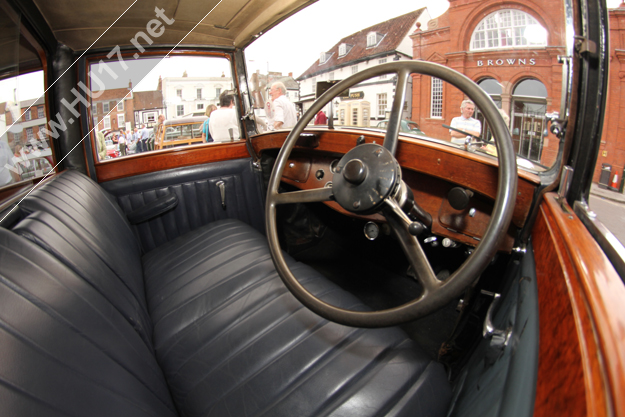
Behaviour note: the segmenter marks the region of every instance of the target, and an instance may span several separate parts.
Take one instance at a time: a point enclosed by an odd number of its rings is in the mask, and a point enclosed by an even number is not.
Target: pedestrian
[[[270,127],[274,129],[286,129],[294,127],[297,121],[297,114],[295,106],[286,96],[286,86],[281,82],[276,82],[272,84],[269,93],[272,99],[266,103],[265,109]]]
[[[320,110],[315,117],[314,124],[315,125],[326,125],[327,123],[327,117],[325,113],[321,110]]]
[[[481,133],[481,122],[478,120],[472,117],[475,110],[475,104],[470,100],[463,100],[460,107],[461,112],[461,116],[453,118],[449,126],[455,128],[474,136],[479,137]],[[466,134],[450,129],[451,143],[464,144],[468,138],[470,140],[471,136],[467,136]]]
[[[211,113],[218,109],[216,105],[210,104],[207,108],[205,114],[208,118],[204,122],[202,128],[202,140],[208,143],[213,142],[213,138],[211,136],[209,126],[210,117]]]
[[[126,136],[124,130],[121,130],[119,135],[118,142],[119,150],[120,152],[120,156],[126,156],[127,154],[127,141]]]
[[[212,112],[209,123],[209,131],[211,136],[215,142],[226,142],[240,139],[239,123],[236,111],[234,107],[235,100],[233,95],[228,92],[224,92],[220,97],[220,108]]]

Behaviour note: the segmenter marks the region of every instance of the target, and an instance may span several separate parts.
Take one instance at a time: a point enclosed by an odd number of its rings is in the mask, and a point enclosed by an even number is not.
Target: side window
[[[230,141],[229,129],[233,129],[233,140],[240,139],[240,125],[236,102],[232,108],[223,105],[220,100],[222,91],[233,97],[234,86],[230,61],[222,57],[175,56],[165,59],[157,58],[135,59],[134,55],[111,54],[115,59],[109,61],[95,60],[90,62],[88,78],[91,89],[91,104],[96,109],[102,108],[102,112],[93,112],[92,135],[97,161],[101,161],[130,156],[135,154],[182,146],[198,145],[208,142],[204,129],[210,134],[208,123],[204,123],[215,110],[220,128],[214,141]],[[213,96],[206,91],[217,91],[217,95]]]
[[[3,24],[13,27],[3,27],[3,47],[2,70],[0,74],[0,188],[10,187],[14,184],[43,177],[53,171],[54,163],[51,140],[59,136],[61,127],[55,123],[49,124],[45,109],[46,105],[44,91],[44,73],[37,53],[38,45],[33,44],[32,37],[26,35],[25,28],[20,25],[20,18],[16,15],[9,19],[3,19]]]

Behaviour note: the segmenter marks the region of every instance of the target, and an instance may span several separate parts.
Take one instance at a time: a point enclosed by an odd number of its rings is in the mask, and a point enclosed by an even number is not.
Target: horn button
[[[332,184],[333,193],[336,200],[343,208],[351,212],[364,213],[375,211],[387,197],[391,195],[401,180],[401,168],[391,153],[385,148],[376,144],[364,144],[356,147],[343,156],[337,165]]]

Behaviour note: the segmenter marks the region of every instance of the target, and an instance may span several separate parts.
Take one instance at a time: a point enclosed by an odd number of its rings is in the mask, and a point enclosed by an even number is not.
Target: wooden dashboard
[[[396,157],[402,168],[403,179],[412,190],[419,205],[433,216],[432,233],[475,247],[487,228],[497,189],[497,159],[488,156],[472,153],[434,142],[404,138],[400,138]],[[307,131],[301,146],[296,146],[290,157],[283,175],[283,181],[300,189],[311,189],[329,186],[333,179],[333,167],[343,155],[359,143],[383,143],[383,133],[355,131],[332,131],[324,130]],[[512,221],[507,235],[500,247],[500,251],[511,251],[518,228],[522,227],[528,215],[535,189],[539,182],[538,175],[520,172],[515,206]],[[279,149],[285,141],[288,132],[273,132],[253,138],[253,149],[259,154],[271,149]],[[458,211],[452,207],[447,196],[453,187],[461,187],[473,193],[466,208]],[[384,217],[378,214],[370,216],[358,216],[344,210],[335,202],[326,202],[329,207],[350,216],[368,218],[377,222],[385,222]]]

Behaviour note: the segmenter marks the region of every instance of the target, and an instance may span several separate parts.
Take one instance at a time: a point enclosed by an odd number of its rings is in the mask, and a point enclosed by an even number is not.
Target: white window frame
[[[184,105],[177,105],[176,108],[176,113],[177,117],[184,115]]]
[[[378,111],[377,113],[378,117],[386,117],[386,110],[388,103],[388,98],[387,93],[380,93],[376,95],[376,100]]]
[[[330,72],[328,75],[328,80],[330,81],[334,80],[334,72]]]
[[[97,104],[92,104],[92,114],[95,114],[93,115],[97,114]]]
[[[110,129],[111,127],[110,116],[107,116],[103,118],[103,129]]]
[[[196,91],[196,98],[201,100],[202,98],[202,88],[197,88]]]
[[[204,110],[204,103],[197,103],[196,106],[196,110]]]
[[[29,108],[24,114],[24,119],[25,121],[29,121],[32,120],[31,110]]]
[[[352,75],[358,73],[358,65],[355,65],[351,67],[351,73]]]
[[[512,9],[502,9],[494,12],[485,17],[475,28],[471,37],[470,48],[471,51],[483,50],[508,49],[523,47],[538,47],[547,45],[547,38],[542,42],[534,43],[530,44],[524,35],[526,29],[530,26],[534,26],[533,30],[540,28],[547,33],[547,31],[529,14],[520,10]]]
[[[431,118],[443,118],[443,83],[441,79],[432,76],[431,81],[431,92],[430,115]]]
[[[119,114],[117,115],[118,123],[118,127],[120,128],[125,127],[125,115],[123,114]]]
[[[117,104],[117,111],[124,111],[124,105],[123,101],[119,101]]]
[[[34,138],[33,129],[34,128],[30,127],[25,129],[26,133],[26,138],[30,143],[30,140]]]
[[[377,43],[377,33],[375,32],[371,32],[367,34],[367,48],[375,46]]]
[[[176,89],[176,96],[180,98],[182,98],[182,89]]]
[[[339,57],[341,57],[347,54],[347,45],[344,43],[343,43],[339,45],[339,53],[338,51]]]
[[[103,103],[103,113],[109,113],[110,109],[110,104],[108,103]]]
[[[38,112],[38,118],[45,118],[44,106],[38,106],[37,110]]]

